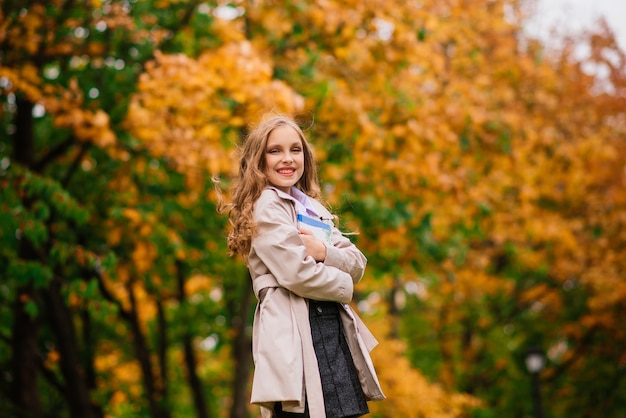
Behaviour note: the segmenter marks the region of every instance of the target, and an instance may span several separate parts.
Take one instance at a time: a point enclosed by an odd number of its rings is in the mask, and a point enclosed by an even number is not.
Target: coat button
[[[322,311],[323,311],[321,306],[317,306],[317,307],[316,309],[318,313],[322,313]]]

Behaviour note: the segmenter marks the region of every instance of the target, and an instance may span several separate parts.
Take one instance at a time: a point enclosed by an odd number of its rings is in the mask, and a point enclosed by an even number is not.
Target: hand
[[[306,255],[313,257],[316,261],[321,262],[325,260],[327,251],[326,246],[323,241],[314,236],[312,232],[306,229],[298,229],[298,231],[306,249]]]

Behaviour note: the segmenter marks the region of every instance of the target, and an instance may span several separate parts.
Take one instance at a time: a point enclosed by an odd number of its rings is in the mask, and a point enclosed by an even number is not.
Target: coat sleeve
[[[358,283],[363,276],[367,261],[366,257],[362,253],[351,241],[341,234],[338,229],[333,227],[332,238],[333,246],[327,244],[327,251],[326,258],[324,262],[325,265],[335,267],[349,274],[352,278],[354,284]]]
[[[262,264],[265,269],[274,276],[279,285],[302,297],[318,300],[326,300],[347,303],[351,301],[353,294],[353,276],[340,268],[341,262],[325,263],[318,263],[311,257],[306,256],[306,249],[300,237],[293,219],[293,209],[290,204],[278,197],[269,198],[263,196],[255,203],[254,216],[257,227],[257,232],[252,241],[249,261],[256,272],[264,269],[257,264]]]
[[[333,226],[332,233],[332,245],[327,245],[327,253],[324,265],[335,267],[351,275],[354,284],[358,283],[363,276],[367,262],[366,256],[347,238],[337,228]],[[334,218],[323,205],[315,199],[311,199],[317,210],[324,218],[331,219]]]

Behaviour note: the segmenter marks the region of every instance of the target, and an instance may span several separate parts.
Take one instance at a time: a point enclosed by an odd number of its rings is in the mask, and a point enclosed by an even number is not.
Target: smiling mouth
[[[283,168],[285,169],[281,169],[277,170],[278,173],[282,175],[290,175],[296,172],[295,168]]]

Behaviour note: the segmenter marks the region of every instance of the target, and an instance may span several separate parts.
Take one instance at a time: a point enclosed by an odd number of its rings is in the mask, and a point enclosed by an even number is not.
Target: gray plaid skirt
[[[369,413],[365,396],[362,390],[349,348],[344,336],[343,328],[339,314],[340,306],[334,302],[317,301],[309,300],[309,317],[315,354],[317,358],[321,380],[326,414],[327,418],[355,418]],[[275,416],[280,417],[308,417],[308,407],[303,414],[283,412],[278,402],[275,408]]]
[[[331,418],[356,418],[369,413],[368,407],[365,396],[362,390],[349,347],[345,339],[339,312],[341,308],[337,302],[317,301],[309,300],[309,317],[314,349],[317,359],[321,379],[326,417]],[[308,404],[304,413],[291,413],[282,411],[281,404],[276,402],[274,413],[277,418],[297,417],[304,418],[309,417]]]
[[[369,412],[365,396],[362,390],[350,350],[345,338],[339,312],[340,306],[334,302],[322,302],[309,300],[309,316],[314,348],[318,362],[324,398],[325,408],[327,418],[359,417]]]

